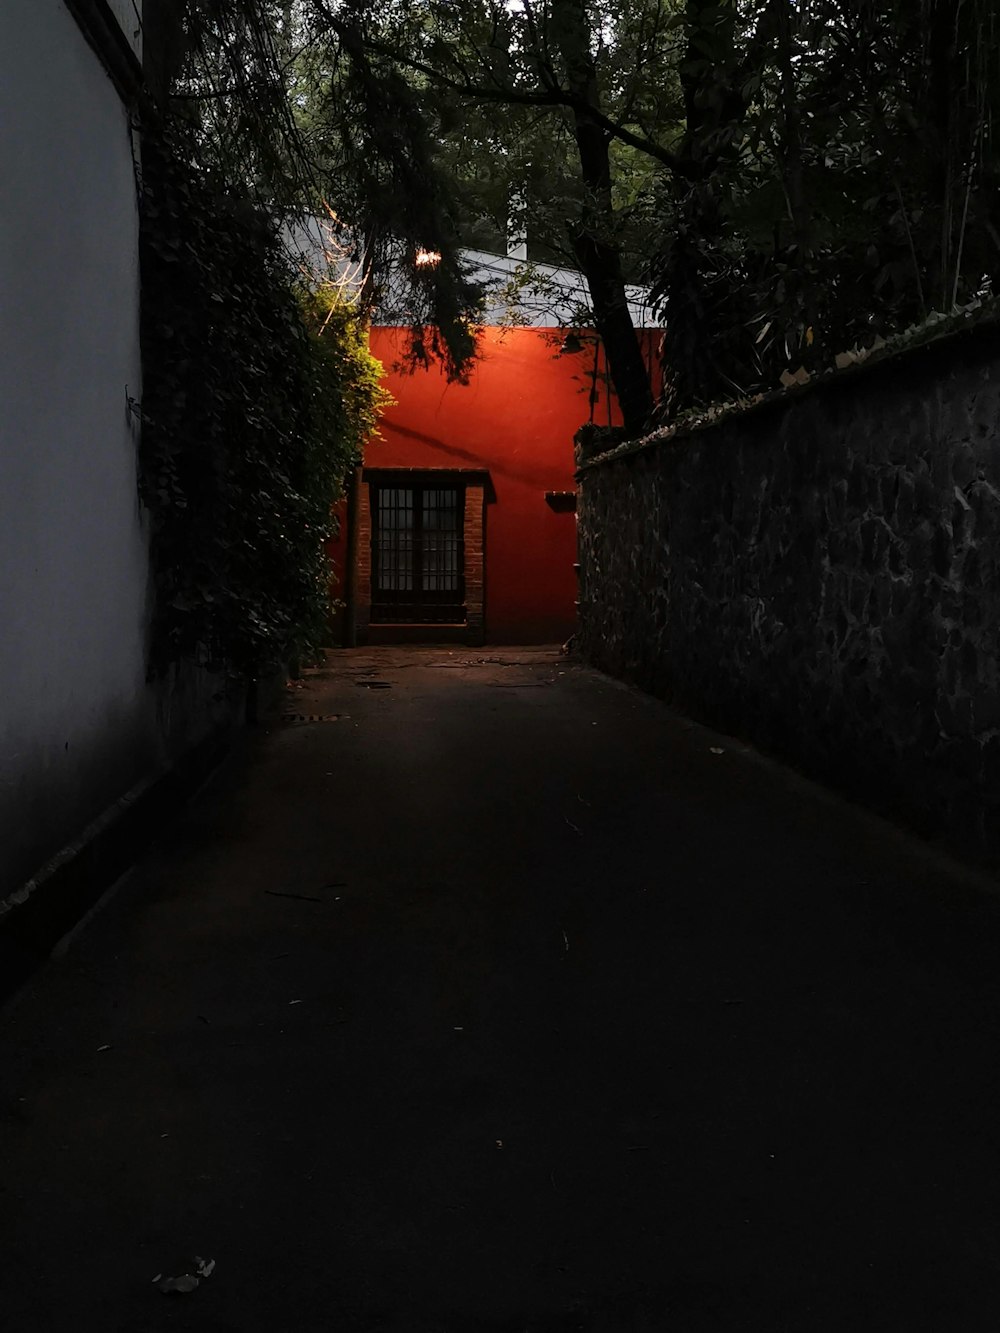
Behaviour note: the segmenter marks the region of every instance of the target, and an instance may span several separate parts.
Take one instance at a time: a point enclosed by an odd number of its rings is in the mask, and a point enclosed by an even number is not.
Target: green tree
[[[329,205],[369,278],[364,291],[375,296],[391,267],[396,290],[403,281],[414,327],[414,357],[438,354],[453,374],[462,374],[474,351],[472,331],[482,298],[461,263],[460,246],[467,236],[506,233],[510,212],[532,218],[533,247],[583,269],[628,427],[639,431],[652,408],[650,387],[625,299],[625,276],[636,276],[639,238],[648,233],[653,174],[673,159],[667,144],[676,127],[667,122],[679,106],[676,74],[670,66],[672,2],[632,0],[620,7],[601,0],[532,0],[512,6],[499,0],[472,0],[460,6],[440,0],[304,0],[281,4],[258,0],[190,0],[174,9],[173,68],[166,96],[195,120],[208,152],[224,176],[247,178],[272,207]],[[421,250],[441,256],[435,266],[416,265]]]
[[[992,143],[1000,33],[986,0],[919,0],[845,4],[840,0],[754,0],[727,6],[687,0],[688,53],[681,70],[686,89],[687,127],[682,151],[700,164],[699,174],[677,173],[663,180],[661,246],[653,277],[667,322],[668,413],[718,398],[773,387],[784,367],[828,365],[836,353],[890,334],[993,289],[997,265],[996,164]]]
[[[523,0],[515,7],[496,0],[475,0],[460,7],[437,0],[401,0],[389,5],[354,4],[348,13],[320,0],[312,5],[340,41],[357,40],[374,68],[404,74],[417,94],[465,201],[478,196],[478,215],[500,229],[502,209],[530,217],[538,240],[551,255],[566,256],[586,275],[595,325],[603,341],[628,430],[636,433],[647,423],[653,403],[648,376],[629,314],[625,290],[629,240],[639,233],[642,210],[653,198],[646,183],[653,171],[671,163],[669,111],[677,106],[676,78],[665,58],[670,50],[670,4],[639,0],[615,7],[597,0]],[[473,126],[492,166],[492,193],[482,188],[481,172],[451,146]]]
[[[1000,243],[993,123],[997,94],[998,33],[991,0],[530,0],[188,0],[187,47],[174,97],[187,100],[218,161],[253,181],[274,206],[331,207],[366,274],[365,296],[374,299],[391,268],[413,318],[415,358],[438,354],[455,375],[469,365],[479,295],[460,262],[461,244],[500,246],[511,222],[527,221],[533,257],[572,263],[583,271],[629,431],[642,430],[653,404],[625,299],[624,282],[647,274],[666,319],[666,416],[715,399],[771,387],[786,366],[818,364],[854,342],[886,334],[992,289]],[[440,254],[438,265],[417,266],[420,249]]]

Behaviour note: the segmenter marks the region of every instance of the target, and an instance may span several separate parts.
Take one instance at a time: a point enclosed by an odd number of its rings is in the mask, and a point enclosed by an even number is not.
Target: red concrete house
[[[342,506],[340,534],[330,547],[337,583],[334,595],[346,602],[335,630],[341,642],[551,643],[564,641],[575,631],[576,537],[573,436],[584,422],[617,423],[620,417],[602,352],[592,334],[566,334],[550,304],[549,311],[521,310],[530,327],[486,326],[480,355],[467,384],[449,383],[438,367],[409,373],[399,368],[407,331],[397,327],[374,327],[371,348],[386,368],[386,386],[397,401],[382,418],[381,437],[369,445],[349,503]],[[638,291],[633,312],[653,365],[658,334]],[[550,268],[545,279],[563,284],[566,303],[579,296],[580,275]],[[475,256],[492,271],[511,272],[517,258]]]

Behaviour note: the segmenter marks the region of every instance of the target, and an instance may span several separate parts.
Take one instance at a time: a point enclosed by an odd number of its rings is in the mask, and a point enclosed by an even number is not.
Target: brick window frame
[[[486,505],[495,499],[489,472],[483,469],[365,468],[362,472],[357,521],[356,635],[359,644],[408,638],[412,640],[449,638],[472,645],[485,643],[486,627]],[[442,627],[429,624],[400,627],[373,625],[371,619],[373,519],[371,498],[374,486],[459,485],[464,490],[464,531],[466,624],[460,628]]]

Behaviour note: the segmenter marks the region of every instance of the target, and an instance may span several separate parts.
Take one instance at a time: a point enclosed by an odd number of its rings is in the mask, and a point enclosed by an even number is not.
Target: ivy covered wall
[[[368,351],[366,331],[334,287],[303,286],[280,241],[276,221],[245,198],[222,192],[209,173],[196,166],[197,146],[180,125],[149,128],[144,140],[142,182],[143,393],[140,491],[151,521],[151,549],[155,592],[151,663],[154,674],[187,660],[236,680],[251,681],[313,654],[327,641],[330,573],[325,547],[335,503],[387,396],[379,386],[381,367]]]

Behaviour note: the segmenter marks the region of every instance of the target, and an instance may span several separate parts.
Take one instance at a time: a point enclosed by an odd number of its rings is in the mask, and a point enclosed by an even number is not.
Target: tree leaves
[[[680,68],[689,85],[686,149],[704,171],[700,184],[664,179],[661,195],[662,247],[652,273],[667,325],[668,413],[741,391],[768,389],[802,360],[808,369],[827,364],[840,349],[913,326],[934,302],[942,308],[967,301],[1000,279],[998,164],[986,147],[1000,89],[1000,38],[988,0],[888,0],[881,5],[845,6],[838,0],[812,0],[808,6],[748,0],[734,29],[734,60],[709,71],[694,56]],[[728,124],[706,117],[706,109],[726,103],[717,70],[729,68],[733,81]],[[706,11],[703,0],[687,0],[689,41]]]
[[[513,213],[526,220],[531,259],[578,265],[581,234],[614,253],[627,279],[653,282],[667,320],[669,411],[774,383],[789,360],[818,363],[865,336],[907,327],[932,308],[961,304],[1000,281],[1000,172],[991,134],[1000,88],[1000,39],[991,0],[897,0],[854,6],[831,0],[539,0],[515,5],[502,0],[285,0],[187,0],[189,44],[181,86],[217,173],[277,207],[328,200],[369,278],[365,290],[374,298],[394,265],[414,332],[414,360],[441,357],[454,375],[467,369],[478,297],[458,259],[461,244],[504,251]],[[609,145],[610,182],[596,189],[577,152],[580,117]],[[443,254],[430,282],[398,260],[419,245]]]

